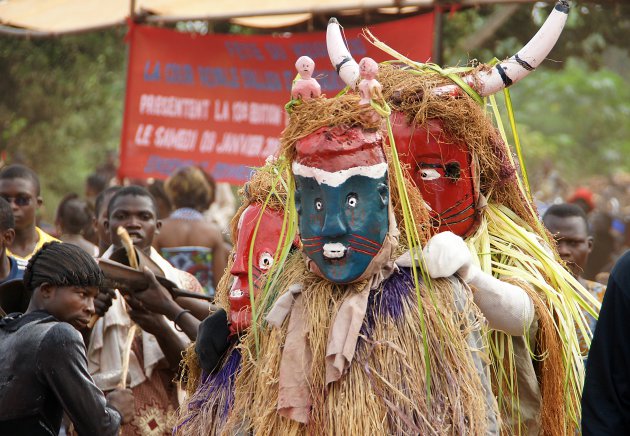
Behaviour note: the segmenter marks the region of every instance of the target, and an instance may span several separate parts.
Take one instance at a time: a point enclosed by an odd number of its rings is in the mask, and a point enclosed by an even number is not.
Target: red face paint
[[[474,175],[472,156],[465,143],[450,139],[444,131],[442,121],[437,119],[430,120],[423,126],[409,125],[403,113],[397,112],[392,115],[392,120],[394,137],[401,161],[410,166],[410,175],[431,209],[430,213],[435,233],[450,231],[463,237],[467,236],[475,231],[478,223],[478,214],[476,208],[478,197]]]

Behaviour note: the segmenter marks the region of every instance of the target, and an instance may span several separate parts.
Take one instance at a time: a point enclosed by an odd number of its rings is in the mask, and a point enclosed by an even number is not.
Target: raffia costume
[[[398,197],[406,182],[390,173],[391,203],[387,195],[388,226],[382,246],[363,273],[348,284],[331,282],[302,250],[287,256],[270,291],[261,294],[256,306],[270,309],[257,317],[257,327],[244,334],[235,350],[230,351],[218,371],[206,377],[182,414],[178,431],[182,434],[413,434],[491,434],[497,431],[496,404],[491,394],[480,331],[482,319],[472,301],[470,290],[455,277],[432,281],[429,288],[413,272],[412,261],[404,240],[399,242],[395,216],[401,202]],[[392,164],[382,146],[381,119],[375,118],[371,108],[358,106],[359,96],[349,94],[333,99],[318,98],[303,102],[293,108],[289,125],[282,137],[282,152],[277,164],[282,174],[290,163],[308,166],[309,158],[299,142],[323,128],[323,137],[336,136],[339,144],[350,144],[352,140],[344,137],[343,130],[357,130],[372,138],[357,149],[373,148],[377,157],[369,165]],[[418,207],[415,221],[420,224],[425,217]],[[352,170],[351,166],[327,170],[331,172]],[[289,187],[293,186],[294,174],[288,173]],[[419,207],[419,197],[410,195]],[[290,195],[287,210],[293,205]]]
[[[421,191],[441,177],[445,192],[450,188],[452,197],[447,206],[431,203],[432,233],[451,230],[465,237],[470,250],[482,270],[517,286],[527,292],[535,309],[535,319],[519,334],[510,335],[498,330],[492,330],[489,340],[492,357],[493,386],[503,418],[501,432],[505,434],[572,434],[579,423],[579,403],[584,372],[575,328],[590,336],[580,308],[597,305],[583,288],[561,265],[550,237],[541,224],[520,180],[509,148],[483,107],[481,97],[488,96],[524,77],[542,61],[560,34],[568,13],[568,1],[560,1],[539,33],[517,55],[492,67],[483,65],[472,71],[443,70],[438,67],[414,62],[397,53],[368,34],[368,38],[377,46],[396,58],[398,62],[380,65],[378,78],[383,87],[382,92],[391,109],[392,141],[402,129],[412,129],[406,137],[410,143],[395,143],[399,154],[414,154],[414,147],[426,147],[436,142],[448,144],[431,160],[400,159],[410,164],[408,178],[416,181]],[[352,78],[350,62],[342,56],[339,64],[334,56],[341,51],[328,43],[333,66],[346,68],[346,77]],[[456,162],[455,155],[462,146],[469,155],[467,161]],[[471,191],[467,193],[455,187],[472,181]],[[494,316],[476,300],[487,318]],[[439,192],[435,195],[443,200],[449,193]],[[414,179],[414,171],[421,173]]]

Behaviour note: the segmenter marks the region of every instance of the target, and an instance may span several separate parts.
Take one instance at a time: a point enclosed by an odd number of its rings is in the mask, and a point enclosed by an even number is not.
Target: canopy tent
[[[361,13],[365,11],[375,11],[381,13],[426,11],[446,2],[438,0],[234,0],[33,0],[0,0],[0,32],[28,36],[51,36],[60,34],[75,33],[122,25],[132,14],[135,19],[146,22],[171,22],[187,20],[206,20],[210,21],[227,20],[249,27],[280,28],[297,24],[309,20],[314,14],[337,13]],[[530,3],[536,0],[453,0],[447,5],[472,6],[493,3]]]

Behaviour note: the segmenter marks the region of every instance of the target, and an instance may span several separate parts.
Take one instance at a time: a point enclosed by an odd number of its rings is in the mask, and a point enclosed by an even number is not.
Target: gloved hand
[[[431,278],[443,278],[452,276],[457,272],[463,280],[468,283],[476,272],[474,268],[471,268],[472,262],[472,257],[469,250],[464,241],[461,237],[449,231],[435,234],[428,242],[423,250],[423,254],[428,273]]]
[[[451,276],[457,273],[464,282],[474,287],[473,299],[488,321],[490,328],[500,330],[514,336],[523,335],[529,328],[534,318],[534,309],[532,301],[524,290],[519,287],[496,278],[489,274],[482,271],[480,267],[473,263],[471,253],[462,238],[450,232],[444,232],[433,236],[423,249],[424,258],[430,278],[442,278]]]
[[[229,339],[230,333],[228,326],[227,314],[224,309],[219,309],[204,320],[199,326],[197,338],[195,346],[195,350],[199,359],[200,367],[204,370],[209,373],[213,372],[218,366],[231,343]]]

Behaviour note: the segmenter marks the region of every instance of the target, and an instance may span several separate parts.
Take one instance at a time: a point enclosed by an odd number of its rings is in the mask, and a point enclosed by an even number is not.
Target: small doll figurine
[[[292,99],[297,100],[307,100],[313,98],[318,98],[321,94],[321,88],[317,80],[312,77],[315,65],[314,61],[309,56],[301,56],[296,62],[295,66],[300,76],[300,78],[293,83],[291,94]]]
[[[381,96],[382,87],[380,83],[375,79],[378,72],[378,65],[372,58],[364,57],[359,64],[361,80],[358,87],[361,98],[359,105],[369,105],[371,100]]]

